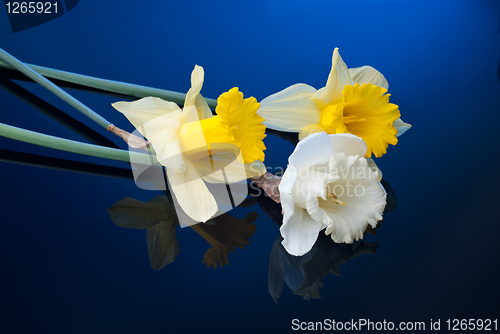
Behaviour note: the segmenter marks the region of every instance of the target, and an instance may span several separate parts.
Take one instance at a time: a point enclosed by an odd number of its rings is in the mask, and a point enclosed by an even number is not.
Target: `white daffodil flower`
[[[121,112],[152,145],[156,153],[158,161],[167,168],[167,176],[171,187],[180,206],[189,217],[198,222],[205,222],[215,215],[218,210],[216,200],[203,181],[215,183],[235,183],[253,177],[257,177],[265,173],[265,167],[263,163],[265,146],[262,140],[265,136],[265,127],[262,123],[264,119],[256,114],[260,104],[253,97],[245,99],[236,87],[219,96],[216,110],[217,116],[213,115],[205,100],[200,93],[204,78],[203,67],[195,66],[191,76],[191,87],[186,96],[183,111],[175,103],[152,97],[148,97],[132,102],[118,102],[113,104],[114,108]]]
[[[313,246],[321,230],[325,229],[325,233],[338,243],[351,243],[355,240],[361,240],[368,225],[374,226],[381,220],[386,201],[386,193],[378,178],[377,168],[364,157],[368,148],[362,139],[351,134],[337,134],[329,135],[322,132],[313,134],[299,142],[295,150],[289,158],[289,164],[284,174],[279,188],[284,217],[280,230],[284,239],[282,244],[291,255],[300,256],[306,254]]]
[[[348,69],[339,54],[337,47],[333,54],[331,71],[328,78],[326,86],[318,90],[306,84],[295,84],[262,100],[259,114],[266,119],[264,124],[271,129],[290,132],[299,132],[299,140],[303,139],[312,133],[325,132],[329,134],[344,133],[351,133],[363,139],[367,145],[366,157],[371,157],[372,153],[378,158],[386,153],[388,144],[395,145],[398,141],[396,137],[401,135],[412,126],[401,120],[398,106],[389,102],[388,83],[382,74],[370,66]]]

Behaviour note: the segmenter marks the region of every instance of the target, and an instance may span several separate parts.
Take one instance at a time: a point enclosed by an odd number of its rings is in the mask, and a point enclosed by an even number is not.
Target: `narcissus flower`
[[[299,142],[295,150],[289,158],[289,165],[284,174],[279,188],[284,217],[280,230],[284,239],[282,243],[284,247],[291,255],[300,256],[311,250],[321,230],[325,229],[325,233],[338,243],[350,243],[363,238],[363,234],[368,225],[375,227],[381,219],[386,202],[386,193],[379,181],[375,166],[371,166],[365,157],[367,147],[362,139],[351,134],[339,134],[329,135],[322,132],[313,134]]]
[[[204,77],[203,67],[196,66],[192,73],[191,79],[192,87],[187,93],[183,111],[175,103],[152,97],[148,97],[132,102],[118,102],[113,104],[114,108],[123,113],[142,135],[147,138],[156,152],[158,161],[167,168],[167,176],[171,187],[180,206],[189,217],[196,221],[205,222],[218,211],[216,200],[203,181],[218,183],[235,183],[253,177],[261,176],[266,171],[263,164],[265,147],[262,141],[266,127],[262,124],[263,118],[256,114],[260,104],[253,97],[245,99],[236,87],[219,96],[216,110],[217,116],[213,116],[206,102],[200,94]]]
[[[344,133],[351,133],[361,138],[365,141],[368,148],[365,156],[370,158],[373,153],[377,158],[385,154],[389,143],[395,145],[398,141],[396,137],[402,134],[412,126],[400,120],[400,113],[397,105],[389,103],[388,82],[381,73],[369,66],[348,69],[339,54],[337,47],[333,54],[331,71],[326,86],[318,90],[306,84],[296,84],[262,100],[259,114],[265,118],[264,124],[271,129],[292,132],[299,132],[299,140],[303,139],[312,133],[325,132],[329,134]]]

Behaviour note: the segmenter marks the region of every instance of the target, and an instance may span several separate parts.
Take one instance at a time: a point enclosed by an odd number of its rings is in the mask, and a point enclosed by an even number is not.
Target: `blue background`
[[[184,92],[190,88],[190,74],[195,64],[205,67],[204,96],[214,98],[236,85],[246,95],[261,99],[300,81],[317,88],[324,87],[330,68],[333,49],[337,46],[348,67],[371,65],[383,73],[390,83],[391,102],[400,106],[403,120],[414,126],[377,162],[398,198],[398,209],[386,215],[376,236],[367,235],[366,240],[380,244],[376,255],[361,256],[341,267],[341,276],[327,275],[319,300],[306,301],[286,287],[277,305],[269,295],[267,284],[270,250],[280,230],[258,206],[233,211],[240,218],[253,211],[258,212],[257,230],[246,247],[229,254],[230,265],[214,270],[202,264],[203,255],[209,244],[191,229],[177,229],[181,255],[162,271],[153,271],[148,262],[145,231],[121,229],[111,222],[107,209],[123,197],[133,197],[145,201],[160,193],[138,189],[133,182],[18,165],[1,162],[0,297],[0,332],[5,333],[139,333],[181,332],[228,333],[288,332],[294,318],[304,321],[367,319],[374,321],[422,321],[454,319],[498,318],[500,301],[498,241],[499,166],[498,131],[500,105],[499,82],[499,1],[489,0],[408,1],[370,0],[342,1],[154,1],[148,3],[84,0],[69,12],[51,22],[13,34],[5,10],[0,10],[0,47],[25,62],[98,77]],[[76,140],[84,140],[4,91],[0,91],[0,122]],[[72,90],[71,94],[118,126],[132,131],[128,121],[110,106],[117,98]],[[265,165],[284,168],[294,147],[288,142],[268,134]],[[125,167],[127,165],[58,152],[0,138],[0,147],[70,159]],[[22,85],[100,132],[104,131],[34,83]],[[124,144],[107,134],[124,149]]]

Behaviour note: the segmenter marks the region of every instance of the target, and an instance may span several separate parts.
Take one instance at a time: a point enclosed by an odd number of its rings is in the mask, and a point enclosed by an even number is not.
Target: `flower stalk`
[[[106,129],[111,123],[101,116],[67,93],[44,77],[17,59],[0,48],[0,59],[39,84],[50,91],[98,124]]]
[[[104,79],[94,77],[46,67],[25,63],[24,65],[33,70],[46,77],[84,86],[102,90],[104,91],[126,95],[139,98],[151,96],[157,97],[180,104],[184,103],[186,94],[168,90],[160,89],[139,85]],[[0,60],[0,67],[7,69],[18,69],[4,61]],[[218,102],[214,99],[205,98],[210,108],[215,108]]]
[[[0,123],[0,136],[28,143],[59,150],[74,153],[90,156],[126,162],[130,162],[131,157],[135,163],[151,165],[158,164],[154,155],[133,152],[84,143],[44,134]]]

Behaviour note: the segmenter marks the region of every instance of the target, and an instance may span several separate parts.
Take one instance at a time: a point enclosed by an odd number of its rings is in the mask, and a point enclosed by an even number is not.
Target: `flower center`
[[[182,148],[183,154],[185,156],[192,160],[197,160],[207,156],[218,153],[237,150],[237,148],[233,146],[236,143],[232,129],[236,127],[230,127],[222,123],[220,116],[215,116],[210,118],[199,121],[191,122],[183,124],[179,132],[180,143]],[[233,144],[233,145],[223,145],[225,144]]]
[[[337,194],[336,196],[333,192],[331,193],[327,193],[327,199],[329,199],[333,201],[338,204],[340,204],[344,206],[346,205],[345,202],[339,200],[337,196]]]
[[[393,125],[394,121],[400,117],[400,113],[397,105],[388,102],[390,94],[386,94],[387,89],[371,84],[361,84],[357,83],[354,85],[345,85],[342,91],[342,101],[338,103],[332,103],[327,105],[321,110],[320,123],[321,128],[329,134],[344,133],[350,133],[362,138],[368,146],[366,157],[370,157],[373,152],[378,158],[386,153],[388,144],[396,145],[397,141],[396,137],[397,131]]]
[[[218,104],[216,108],[217,116],[206,119],[200,121],[183,124],[179,132],[180,141],[183,151],[184,156],[194,160],[200,159],[209,155],[225,152],[235,152],[240,162],[245,163],[251,163],[257,160],[263,161],[265,157],[264,153],[265,147],[262,140],[265,136],[265,126],[261,123],[265,120],[256,113],[260,105],[253,96],[243,100],[243,95],[236,87],[227,92],[222,94],[218,99]]]
[[[353,99],[346,99],[344,95],[344,100],[340,103],[331,103],[327,105],[321,110],[320,123],[321,127],[329,134],[344,133],[351,133],[346,125],[355,122],[365,122],[369,119],[365,117],[360,117],[355,113],[358,111],[360,102],[358,95]],[[353,86],[349,85],[346,85],[343,92],[352,90]]]

